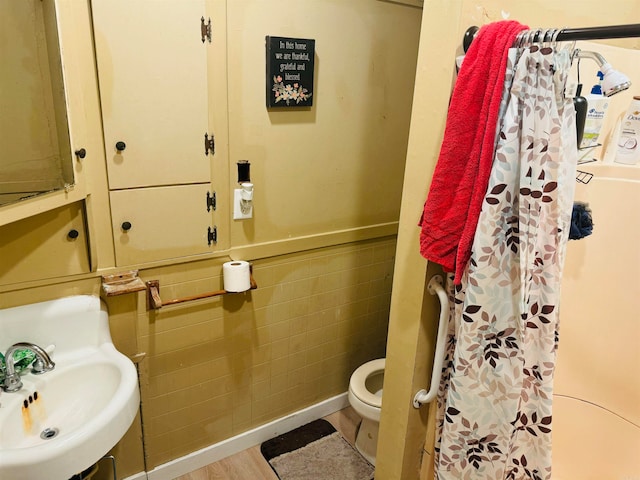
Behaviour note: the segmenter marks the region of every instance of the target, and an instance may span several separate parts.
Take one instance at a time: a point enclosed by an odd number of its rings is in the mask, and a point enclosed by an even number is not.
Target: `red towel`
[[[421,220],[420,253],[429,260],[441,264],[446,272],[455,272],[454,283],[459,284],[470,255],[478,219],[488,183],[495,147],[496,131],[505,76],[508,50],[519,32],[528,28],[516,21],[500,21],[483,26],[478,32],[463,61],[451,98],[442,145]]]

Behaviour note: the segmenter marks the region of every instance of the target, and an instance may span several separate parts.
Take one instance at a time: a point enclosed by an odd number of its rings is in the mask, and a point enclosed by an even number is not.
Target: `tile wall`
[[[112,308],[112,329],[119,331],[120,344],[131,346],[131,336],[137,337],[137,350],[147,353],[140,365],[143,425],[147,472],[159,465],[346,391],[352,371],[367,360],[384,356],[395,252],[395,236],[383,239],[343,245],[253,261],[253,273],[259,288],[248,293],[228,295],[171,306],[148,313],[144,293],[137,298],[137,321],[129,322]],[[191,264],[151,269],[140,273],[145,280],[159,279],[163,299],[182,297],[222,288],[220,262],[204,261]]]

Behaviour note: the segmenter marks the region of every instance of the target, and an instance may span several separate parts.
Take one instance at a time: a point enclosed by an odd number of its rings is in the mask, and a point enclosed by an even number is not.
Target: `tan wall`
[[[141,421],[137,420],[115,450],[120,478],[155,466],[347,390],[350,373],[363,362],[384,355],[395,245],[421,10],[405,4],[365,0],[305,2],[304,16],[281,16],[273,5],[288,6],[288,2],[228,1],[226,15],[212,18],[215,33],[228,30],[228,52],[210,66],[219,85],[221,68],[228,82],[228,125],[216,132],[230,189],[236,186],[236,160],[250,159],[256,189],[254,219],[242,222],[221,218],[231,236],[222,251],[183,259],[135,265],[144,280],[158,279],[165,300],[222,288],[221,264],[231,256],[253,261],[257,289],[247,293],[167,307],[156,313],[147,311],[143,292],[108,299],[112,332],[117,348],[131,356],[145,354],[139,365],[146,459],[143,455]],[[89,8],[75,0],[59,0],[61,33],[65,48],[69,111],[73,148],[87,147],[87,159],[73,163],[80,184],[73,192],[0,210],[0,259],[0,309],[75,294],[100,294],[100,274],[120,273],[115,262],[96,76],[86,65],[93,65]],[[312,37],[316,40],[316,98],[312,109],[284,112],[266,111],[264,95],[264,35]],[[82,241],[72,245],[67,238],[71,211],[82,211],[88,227]],[[38,235],[53,242],[49,248],[38,246],[38,236],[28,236],[44,217],[18,218],[49,210],[54,222]],[[74,249],[88,245],[88,262],[69,269],[68,254],[56,246]],[[219,215],[231,213],[225,193],[219,199]],[[217,1],[208,13],[226,10]],[[108,478],[109,467],[101,465],[101,478]]]
[[[292,16],[281,14],[292,7],[288,0],[245,0],[228,2],[229,140],[232,189],[236,180],[235,162],[244,158],[251,162],[251,178],[254,185],[255,220],[251,222],[234,221],[231,226],[234,246],[258,243],[397,221],[409,123],[410,99],[413,88],[420,10],[412,7],[368,0],[298,2]],[[265,108],[264,64],[266,35],[316,39],[314,107],[295,111]]]
[[[400,393],[384,396],[379,448],[384,452],[378,460],[376,478],[387,480],[407,480],[415,478],[434,478],[430,455],[433,449],[433,423],[429,428],[426,412],[419,413],[412,408],[411,401],[415,392],[429,384],[430,367],[433,354],[433,344],[427,337],[437,321],[438,301],[424,294],[425,278],[429,278],[432,272],[427,275],[425,262],[419,254],[417,221],[422,210],[442,139],[454,71],[454,58],[462,52],[461,45],[464,32],[470,26],[501,20],[503,10],[515,19],[532,27],[581,27],[630,23],[640,18],[640,3],[628,0],[614,0],[606,5],[596,1],[581,1],[559,2],[544,0],[529,2],[510,2],[457,0],[446,2],[425,0],[423,20],[401,210],[387,352],[387,378],[393,377],[393,391]],[[611,44],[638,49],[640,45],[638,39],[607,41]],[[426,451],[424,447],[427,431],[429,435]],[[623,71],[625,65],[615,65]],[[421,465],[424,454],[425,464]]]

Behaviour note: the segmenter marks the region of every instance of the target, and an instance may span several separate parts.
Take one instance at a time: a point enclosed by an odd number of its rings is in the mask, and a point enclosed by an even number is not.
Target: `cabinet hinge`
[[[213,155],[215,152],[215,145],[214,136],[209,137],[207,133],[205,133],[204,138],[205,151],[205,155],[207,155],[210,153]]]
[[[214,226],[212,227],[208,227],[207,237],[208,241],[208,245],[211,246],[212,243],[217,243],[217,228],[218,227]]]
[[[212,27],[211,20],[209,17],[208,22],[205,23],[205,19],[203,16],[201,19],[201,38],[203,43],[204,43],[206,38],[210,44],[212,41]]]
[[[213,193],[207,192],[206,197],[206,201],[207,209],[208,213],[212,208],[215,212],[216,208],[216,201],[217,203],[216,197],[216,193],[215,191],[211,192]]]

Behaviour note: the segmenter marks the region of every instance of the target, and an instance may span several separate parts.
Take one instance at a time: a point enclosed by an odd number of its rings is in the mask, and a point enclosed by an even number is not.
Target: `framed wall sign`
[[[313,105],[314,93],[314,62],[315,40],[283,37],[266,36],[266,104],[268,108],[308,107]]]

